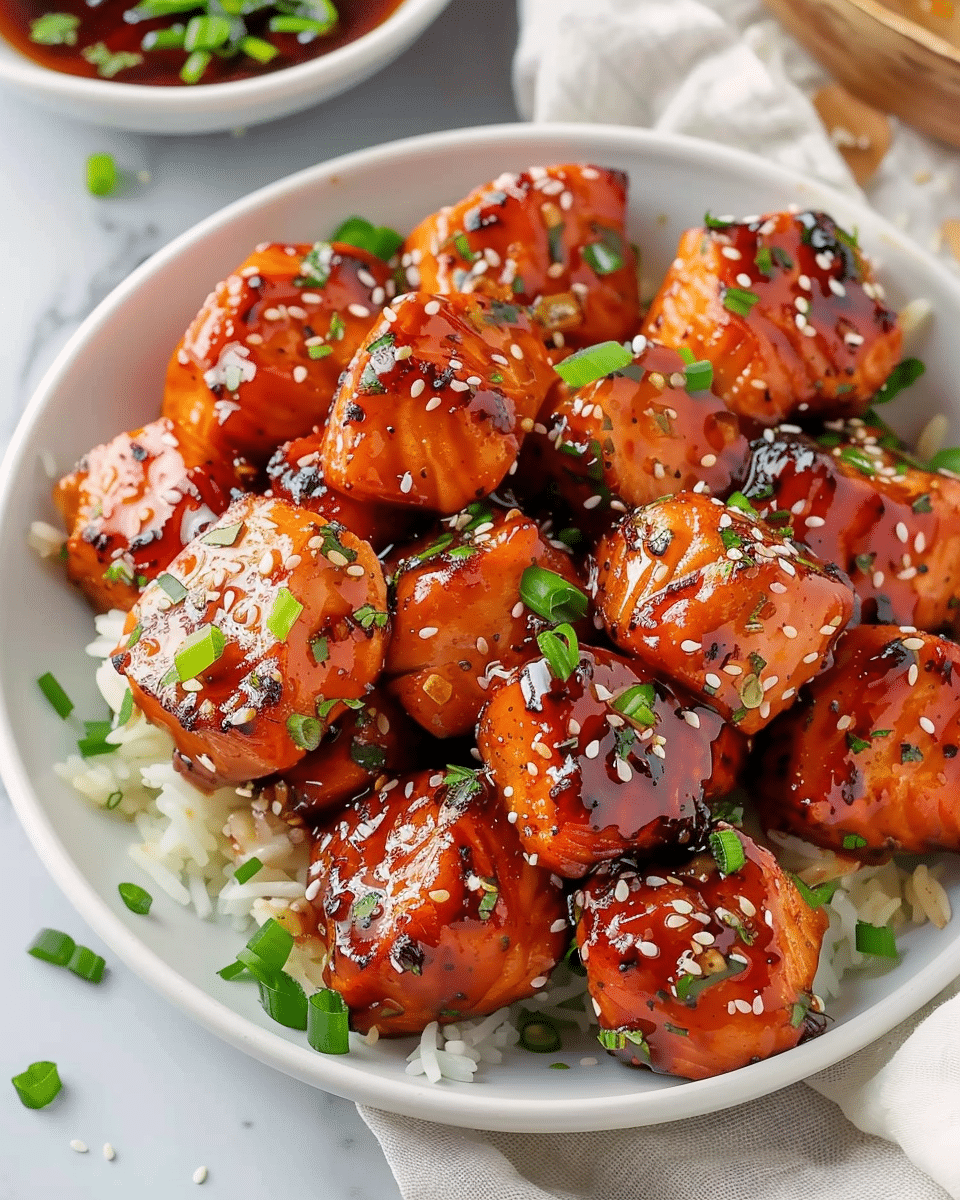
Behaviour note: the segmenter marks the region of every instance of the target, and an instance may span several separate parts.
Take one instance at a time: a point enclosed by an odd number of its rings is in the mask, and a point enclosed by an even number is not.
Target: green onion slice
[[[623,368],[633,361],[633,353],[618,342],[608,341],[581,350],[554,366],[554,370],[568,386],[578,389]]]
[[[519,1032],[519,1044],[523,1049],[535,1053],[552,1053],[562,1049],[562,1039],[558,1028],[552,1021],[545,1017],[538,1015],[532,1015],[521,1024]]]
[[[857,921],[855,935],[855,942],[857,951],[863,954],[894,959],[899,957],[894,932],[887,926],[879,927],[863,921]]]
[[[188,52],[217,50],[231,39],[232,23],[225,17],[217,15],[199,15],[190,19],[186,27],[184,42],[184,47]]]
[[[551,571],[534,565],[525,569],[521,577],[519,591],[520,597],[529,609],[553,623],[571,623],[581,620],[586,614],[589,602],[585,593],[562,577]]]
[[[180,581],[170,573],[164,572],[157,576],[156,581],[158,585],[174,603],[178,603],[186,598],[187,594],[187,590]]]
[[[741,839],[735,830],[728,829],[713,831],[709,836],[709,842],[711,850],[722,875],[726,876],[740,869],[747,862]]]
[[[287,731],[291,739],[298,748],[307,751],[313,751],[318,747],[322,738],[324,726],[319,718],[313,716],[294,713],[288,718],[286,724]],[[333,700],[333,705],[340,702]]]
[[[234,875],[235,880],[240,884],[246,883],[258,873],[264,865],[258,857],[254,856],[236,868]]]
[[[232,981],[245,973],[247,968],[241,963],[236,961],[217,971],[217,975],[226,981]]]
[[[569,624],[561,624],[551,631],[546,631],[538,635],[537,642],[553,673],[558,680],[565,681],[579,667],[580,657],[579,646],[575,631]]]
[[[102,981],[105,969],[105,960],[87,947],[78,945],[75,949],[70,960],[66,965],[68,970],[91,983],[98,984]]]
[[[60,1091],[62,1087],[55,1062],[41,1061],[30,1065],[26,1071],[12,1078],[12,1082],[22,1103],[27,1107],[33,1109],[41,1109],[49,1105]]]
[[[113,727],[111,721],[107,720],[84,721],[85,736],[78,740],[78,748],[83,757],[88,758],[116,751],[117,747],[106,740]]]
[[[699,360],[688,363],[685,367],[686,387],[688,392],[696,392],[710,390],[713,382],[713,364],[708,360]]]
[[[309,358],[316,360],[324,358],[333,353],[333,348],[327,344],[316,344],[307,347]]]
[[[239,50],[256,61],[265,64],[271,61],[280,51],[266,40],[249,35],[242,38],[238,44]]]
[[[267,619],[267,626],[277,639],[282,642],[286,640],[293,626],[303,611],[303,606],[286,587],[281,587],[278,592],[271,611]]]
[[[349,1052],[349,1012],[341,995],[332,989],[323,989],[310,997],[308,1006],[307,1025],[307,1039],[312,1048],[321,1053],[332,1054],[344,1054]]]
[[[647,729],[656,724],[656,715],[654,709],[657,697],[653,684],[646,683],[633,686],[609,701],[610,705],[632,722]]]
[[[586,244],[582,250],[582,256],[593,270],[599,275],[606,275],[621,269],[624,265],[623,257],[603,241]]]
[[[944,469],[956,474],[960,474],[960,448],[956,447],[942,449],[932,457],[927,465],[927,469],[933,472]]]
[[[145,915],[149,913],[153,900],[152,895],[137,884],[128,882],[123,882],[118,885],[118,892],[124,904],[130,911],[139,915]]]
[[[354,246],[368,252],[385,261],[390,260],[404,242],[403,237],[393,229],[383,226],[374,226],[370,221],[358,216],[352,216],[343,222],[330,237],[330,241]]]
[[[736,491],[725,502],[728,507],[734,508],[746,513],[751,516],[758,516],[757,510],[749,499],[742,492]]]
[[[182,82],[189,84],[194,84],[198,83],[212,59],[212,52],[204,50],[195,50],[189,56],[181,69],[179,76]]]
[[[133,709],[133,699],[132,690],[128,687],[123,697],[120,708],[117,714],[117,728],[121,727],[127,724],[132,717]]]
[[[839,879],[829,880],[814,887],[807,885],[799,875],[793,874],[792,878],[795,885],[800,894],[810,908],[817,909],[828,903],[840,884]]]
[[[177,23],[167,28],[151,31],[144,35],[141,41],[141,49],[146,52],[161,50],[178,50],[183,48],[184,44],[186,28],[183,24]]]
[[[244,528],[244,522],[242,521],[228,526],[215,526],[202,535],[201,540],[204,544],[226,547],[234,545]]]
[[[80,18],[76,14],[49,12],[31,21],[29,38],[32,42],[42,45],[76,45]]]
[[[925,373],[925,364],[917,358],[908,358],[901,361],[893,370],[888,378],[873,397],[873,404],[887,403],[903,390],[909,387]]]
[[[849,834],[844,836],[842,843],[843,848],[849,850],[862,848],[867,846],[867,840],[859,834]],[[869,742],[866,742],[865,747],[869,747]]]
[[[254,934],[249,940],[245,948],[257,956],[265,966],[275,971],[282,969],[286,962],[293,947],[294,941],[293,935],[282,925],[271,917]]]
[[[38,933],[29,947],[27,952],[36,958],[60,967],[65,966],[69,963],[75,949],[75,939],[60,931],[43,927]]]
[[[260,1001],[263,1008],[274,1021],[286,1027],[305,1031],[308,1026],[308,1011],[307,998],[303,988],[297,980],[284,971],[280,971],[270,980],[258,979]]]
[[[724,306],[727,310],[744,317],[748,316],[754,305],[759,302],[759,298],[754,292],[740,288],[729,287],[724,289],[722,300]]]
[[[214,625],[207,625],[188,637],[174,657],[176,675],[181,683],[195,678],[215,663],[224,653],[226,640],[220,629]]]
[[[45,697],[56,712],[62,719],[66,719],[74,709],[74,705],[62,687],[52,674],[47,672],[37,680],[38,686]]]

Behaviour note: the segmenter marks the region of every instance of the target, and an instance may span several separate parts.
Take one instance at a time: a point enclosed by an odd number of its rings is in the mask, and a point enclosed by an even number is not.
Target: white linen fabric
[[[381,1144],[406,1200],[774,1200],[836,1200],[841,1197],[913,1200],[960,1199],[960,984],[954,985],[886,1038],[807,1081],[750,1104],[698,1119],[633,1130],[540,1136],[463,1131],[368,1109],[359,1111]],[[858,189],[807,97],[825,78],[810,58],[769,18],[757,0],[520,0],[520,38],[513,69],[520,115],[533,121],[581,121],[636,125],[708,138],[755,152],[857,195]],[[945,216],[960,215],[960,155],[896,123],[893,146],[865,192],[870,203],[932,250],[940,250],[938,228]]]

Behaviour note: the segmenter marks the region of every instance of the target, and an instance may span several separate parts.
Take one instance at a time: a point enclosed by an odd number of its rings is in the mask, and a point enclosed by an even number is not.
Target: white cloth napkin
[[[361,1108],[360,1112],[382,1145],[406,1200],[663,1200],[836,1200],[841,1197],[913,1200],[960,1198],[960,986],[956,984],[882,1041],[807,1081],[747,1105],[696,1120],[615,1132],[535,1136],[465,1131]],[[521,35],[513,69],[520,114],[535,121],[583,121],[637,125],[705,137],[752,151],[857,194],[858,189],[807,97],[825,77],[755,0],[520,0]],[[960,216],[960,156],[895,123],[894,145],[866,190],[870,203],[933,250],[940,250],[938,229],[944,217]]]

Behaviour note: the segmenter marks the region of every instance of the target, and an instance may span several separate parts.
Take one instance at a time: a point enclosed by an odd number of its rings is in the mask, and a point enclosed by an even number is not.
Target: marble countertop
[[[353,1105],[275,1073],[216,1040],[153,993],[106,950],[58,891],[17,823],[7,797],[0,792],[0,902],[6,912],[12,971],[0,993],[0,1110],[0,1200],[112,1200],[164,1200],[193,1193],[192,1175],[200,1165],[209,1169],[204,1194],[237,1197],[267,1184],[275,1196],[321,1196],[326,1200],[394,1200],[399,1194],[383,1156]],[[122,134],[54,117],[0,92],[0,211],[3,215],[4,288],[0,292],[0,326],[7,330],[0,360],[0,438],[5,445],[32,390],[60,347],[90,310],[143,259],[200,219],[240,196],[303,167],[355,149],[438,129],[516,120],[508,72],[517,29],[511,0],[454,0],[416,45],[373,80],[311,111],[243,132],[181,138]],[[42,925],[61,929],[106,955],[110,970],[99,989],[19,953]],[[41,1058],[58,1062],[65,1090],[50,1109],[37,1113],[21,1107],[6,1080]],[[101,201],[88,195],[83,184],[85,158],[100,150],[111,153],[130,180],[121,196]],[[86,1155],[69,1148],[74,1138],[90,1147]],[[113,1162],[103,1158],[104,1142],[116,1148]]]

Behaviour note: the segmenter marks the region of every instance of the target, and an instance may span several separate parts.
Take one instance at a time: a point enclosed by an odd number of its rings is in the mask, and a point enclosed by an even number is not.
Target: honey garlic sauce
[[[828,922],[823,910],[811,910],[771,854],[738,832],[746,861],[739,869],[722,876],[712,855],[701,854],[680,867],[627,863],[606,865],[573,896],[577,939],[602,1028],[635,1033],[636,1040],[624,1037],[614,1053],[631,1064],[694,1079],[716,1075],[797,1045],[804,1034],[821,941]]]
[[[661,847],[701,845],[710,821],[705,799],[731,790],[744,759],[745,741],[715,711],[658,680],[641,664],[597,648],[581,650],[580,666],[567,681],[556,680],[543,658],[525,665],[514,681],[496,690],[480,720],[477,745],[504,796],[523,843],[541,865],[567,877],[581,877],[590,866],[636,848],[648,852]],[[644,688],[643,721],[625,715],[616,705],[639,686]]]
[[[290,767],[306,753],[303,721],[318,722],[318,701],[361,698],[382,670],[386,633],[374,623],[365,629],[358,612],[366,607],[386,612],[386,590],[380,565],[370,547],[346,531],[284,501],[248,496],[235,502],[211,529],[170,563],[167,589],[157,582],[146,589],[128,618],[125,640],[112,662],[130,681],[135,701],[151,721],[168,729],[182,755],[199,763],[202,783],[240,783]],[[198,635],[219,643],[220,653],[200,673],[184,679],[177,661],[187,639]],[[345,709],[340,703],[321,716],[331,722]]]

